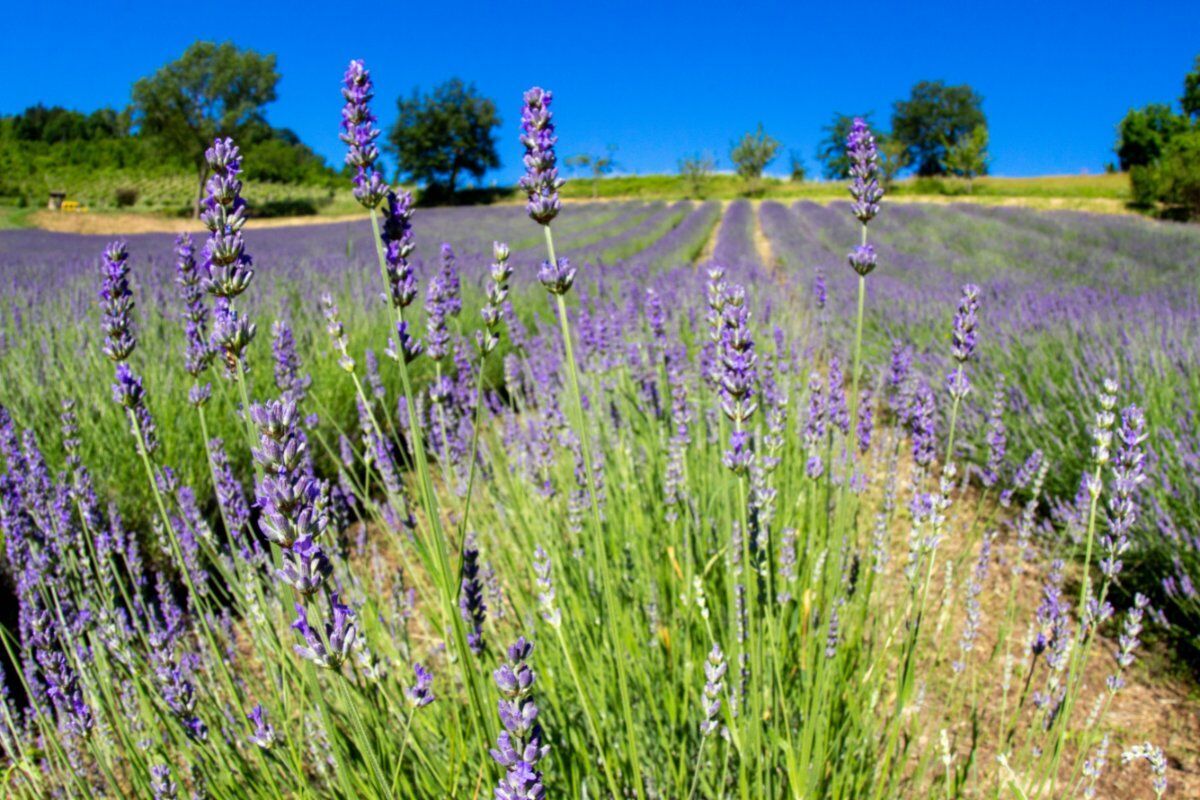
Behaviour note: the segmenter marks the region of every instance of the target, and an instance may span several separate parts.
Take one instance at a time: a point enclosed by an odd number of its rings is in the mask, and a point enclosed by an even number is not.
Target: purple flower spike
[[[155,800],[178,800],[178,788],[172,777],[171,770],[167,764],[158,764],[150,768],[150,786]]]
[[[276,742],[276,732],[269,722],[265,709],[260,705],[255,705],[247,715],[247,719],[254,725],[254,729],[248,740],[264,750],[270,750]]]
[[[251,406],[250,415],[260,434],[260,443],[252,454],[263,469],[263,477],[256,488],[257,499],[262,511],[261,528],[264,536],[279,546],[291,549],[299,540],[308,540],[309,544],[325,531],[329,520],[323,503],[317,503],[323,491],[320,482],[312,477],[307,442],[299,427],[300,416],[294,401],[277,401],[262,405]],[[304,579],[304,571],[317,570],[310,578],[323,570],[316,553],[307,547],[290,554],[288,566],[302,571],[293,573],[285,569],[289,578]]]
[[[977,314],[979,306],[979,288],[972,284],[967,284],[962,287],[962,294],[958,308],[953,320],[952,339],[952,353],[957,362],[964,363],[970,359],[974,352],[976,345]]]
[[[296,604],[297,618],[291,626],[302,637],[304,644],[293,645],[295,652],[300,656],[323,668],[336,669],[346,660],[355,642],[357,631],[353,613],[349,607],[341,603],[339,593],[333,592],[330,597],[331,613],[331,621],[325,624],[325,635],[324,639],[310,626],[304,605]]]
[[[484,601],[482,584],[479,574],[478,550],[473,536],[469,536],[464,546],[460,595],[459,602],[462,619],[470,625],[471,629],[467,636],[468,643],[472,651],[477,655],[481,654],[484,648],[483,635],[483,626],[486,616],[487,607]]]
[[[499,343],[499,332],[504,316],[504,307],[508,297],[509,284],[512,274],[512,268],[509,264],[510,250],[506,243],[494,242],[493,247],[494,261],[490,268],[490,280],[486,285],[487,300],[481,311],[485,329],[476,333],[476,343],[481,355],[488,355]]]
[[[704,664],[704,669],[706,681],[703,692],[704,698],[703,706],[705,717],[700,726],[701,735],[706,737],[718,728],[721,708],[721,696],[724,690],[724,678],[728,669],[723,652],[715,642]]]
[[[132,318],[134,303],[129,283],[128,251],[124,242],[117,241],[109,245],[103,253],[102,285],[99,295],[101,303],[102,316],[101,325],[106,337],[103,351],[108,358],[117,363],[126,361],[136,347],[136,334]]]
[[[522,131],[520,139],[526,150],[524,161],[526,171],[519,181],[519,186],[528,196],[527,210],[531,218],[543,225],[548,225],[557,215],[561,208],[558,190],[564,183],[558,176],[555,148],[557,139],[550,109],[552,93],[535,86],[524,94],[524,105],[522,111]]]
[[[380,237],[384,247],[384,255],[391,303],[396,308],[405,308],[413,302],[417,293],[417,285],[409,259],[415,246],[415,239],[412,228],[413,199],[409,192],[396,193],[387,192],[387,206],[382,222]]]
[[[526,662],[532,651],[532,644],[522,636],[508,650],[508,661],[493,673],[501,695],[498,705],[499,717],[505,729],[497,738],[497,746],[490,751],[493,759],[507,771],[495,790],[497,800],[540,800],[546,796],[541,773],[536,766],[550,750],[543,743],[543,733],[538,720],[539,710],[532,696],[536,675]]]
[[[375,141],[381,133],[375,125],[376,119],[370,109],[370,102],[373,97],[373,86],[369,72],[361,60],[351,60],[344,76],[342,94],[346,102],[342,110],[341,133],[339,137],[348,147],[345,163],[356,168],[354,196],[367,209],[376,208],[388,193],[388,188],[381,175],[374,166],[379,154]]]
[[[415,682],[406,692],[407,702],[414,708],[422,708],[429,705],[436,699],[432,689],[433,676],[419,663],[414,663]]]
[[[185,323],[186,349],[184,355],[184,367],[186,372],[197,380],[210,366],[214,354],[208,340],[208,324],[209,310],[204,300],[203,281],[195,259],[195,253],[191,236],[185,232],[176,239],[176,281],[179,286],[179,292],[184,308],[183,316]]]
[[[319,545],[308,538],[300,538],[295,541],[292,546],[283,553],[282,568],[276,571],[276,576],[285,583],[291,586],[303,597],[309,597],[316,593],[332,571],[332,566]]]
[[[854,199],[852,210],[857,218],[865,225],[877,215],[883,192],[877,180],[877,151],[874,137],[863,118],[855,118],[846,141],[847,154],[851,162],[850,171],[851,178],[850,193]]]

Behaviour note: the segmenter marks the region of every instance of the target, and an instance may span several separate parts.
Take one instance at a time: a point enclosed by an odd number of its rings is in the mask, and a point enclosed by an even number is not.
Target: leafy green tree
[[[746,132],[741,139],[732,145],[730,156],[738,174],[746,181],[750,191],[756,190],[764,170],[775,158],[781,146],[779,141],[766,134],[760,122],[755,132]]]
[[[678,171],[689,188],[689,196],[696,198],[703,198],[705,187],[709,177],[716,167],[716,161],[708,154],[697,154],[680,159],[678,163]]]
[[[909,151],[904,144],[891,136],[882,136],[877,138],[879,159],[879,172],[881,184],[885,190],[890,189],[899,173],[910,165]]]
[[[261,134],[250,138],[245,149],[247,154],[246,165],[246,178],[258,182],[264,181],[286,183],[322,183],[335,176],[322,157],[302,142],[297,134],[287,128],[266,128]]]
[[[817,159],[822,164],[822,175],[829,180],[843,180],[849,177],[850,161],[846,151],[846,140],[854,120],[858,116],[862,118],[870,125],[871,114],[851,115],[835,113],[831,122],[822,128],[824,135],[818,146]]]
[[[943,165],[946,172],[966,179],[968,193],[972,192],[974,178],[986,174],[990,156],[988,152],[989,137],[987,127],[980,124],[969,133],[959,136],[956,141],[946,143]]]
[[[1159,199],[1168,206],[1179,210],[1182,216],[1188,219],[1200,219],[1200,130],[1193,129],[1173,137],[1166,146],[1156,169],[1156,182]]]
[[[1122,171],[1126,171],[1135,166],[1149,165],[1157,160],[1172,137],[1188,128],[1187,118],[1173,112],[1169,105],[1156,103],[1148,105],[1140,109],[1131,109],[1118,125],[1118,139],[1115,149]]]
[[[909,99],[895,102],[893,109],[891,135],[906,147],[911,164],[915,164],[918,176],[929,176],[945,174],[944,161],[947,144],[955,142],[962,136],[987,123],[982,108],[982,96],[968,85],[947,86],[943,81],[921,81],[912,88]]]
[[[179,59],[162,67],[153,75],[139,80],[133,87],[133,100],[141,132],[161,138],[167,145],[184,154],[195,166],[199,184],[193,212],[198,217],[208,171],[204,151],[217,136],[240,137],[248,126],[263,122],[263,107],[276,99],[276,88],[280,77],[276,69],[276,57],[238,48],[230,42],[219,44],[201,41],[191,45]]]
[[[464,172],[479,180],[490,169],[500,166],[495,131],[501,125],[494,101],[479,94],[475,86],[454,78],[436,87],[431,93],[423,95],[415,89],[411,98],[398,100],[399,115],[388,135],[388,150],[396,157],[398,173],[426,186],[428,190],[454,195],[459,175]]]
[[[804,160],[800,152],[793,150],[789,152],[790,164],[790,178],[792,182],[800,183],[804,182],[807,176],[807,168]]]
[[[1183,113],[1196,121],[1200,123],[1200,55],[1197,55],[1192,71],[1185,76],[1184,85],[1184,92],[1180,101]]]
[[[607,155],[589,154],[580,154],[572,156],[565,161],[568,165],[590,170],[592,177],[592,198],[598,197],[599,181],[603,176],[612,172],[616,165],[615,158],[616,145],[610,144],[607,148]]]

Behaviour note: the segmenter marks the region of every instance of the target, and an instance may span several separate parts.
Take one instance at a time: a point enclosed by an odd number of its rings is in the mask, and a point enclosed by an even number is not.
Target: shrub
[[[1129,171],[1131,199],[1131,205],[1137,208],[1150,209],[1157,204],[1159,192],[1157,170],[1156,166],[1139,164],[1132,167]]]
[[[1167,146],[1157,167],[1157,194],[1166,205],[1177,210],[1182,217],[1189,219],[1200,219],[1200,130],[1195,129],[1173,138]]]
[[[695,198],[703,198],[706,184],[716,165],[714,159],[706,154],[697,154],[680,159],[678,169],[688,188],[689,196]]]
[[[134,187],[121,187],[115,190],[115,203],[118,208],[128,208],[134,206],[137,202],[139,198],[139,190]]]

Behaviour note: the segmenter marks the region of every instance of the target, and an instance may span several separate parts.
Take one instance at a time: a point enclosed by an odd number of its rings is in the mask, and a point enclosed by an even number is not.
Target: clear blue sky
[[[1056,2],[985,4],[947,0],[912,4],[835,3],[633,2],[627,3],[253,2],[138,3],[134,2],[6,3],[4,47],[0,48],[0,113],[13,113],[39,101],[86,110],[128,103],[131,83],[178,55],[195,39],[225,40],[278,55],[282,82],[267,115],[273,124],[290,127],[334,164],[342,163],[337,133],[340,77],[349,58],[364,58],[377,81],[377,112],[385,125],[395,116],[395,97],[458,74],[498,102],[503,120],[500,169],[491,177],[507,183],[518,173],[520,150],[515,140],[521,91],[534,83],[555,90],[562,155],[599,151],[613,142],[621,168],[634,173],[673,171],[680,155],[707,149],[727,167],[730,140],[759,121],[788,148],[800,151],[812,169],[821,129],[834,112],[873,112],[886,123],[892,103],[921,78],[970,83],[983,94],[991,131],[994,174],[1021,175],[1097,172],[1110,160],[1115,124],[1128,108],[1153,101],[1178,101],[1184,75],[1200,50],[1200,8],[1195,0],[1156,3]]]

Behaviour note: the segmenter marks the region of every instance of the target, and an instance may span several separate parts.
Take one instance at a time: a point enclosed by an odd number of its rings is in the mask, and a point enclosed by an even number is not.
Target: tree
[[[941,81],[922,81],[914,86],[908,99],[894,103],[892,119],[892,136],[905,146],[911,163],[916,164],[917,174],[922,177],[945,174],[943,165],[947,143],[955,142],[962,136],[987,123],[982,108],[982,96],[968,85],[947,86]]]
[[[1139,109],[1131,109],[1118,125],[1118,139],[1115,149],[1122,171],[1127,171],[1133,167],[1150,165],[1157,160],[1172,137],[1188,128],[1187,118],[1177,114],[1166,104],[1151,104]]]
[[[398,99],[399,116],[388,134],[388,149],[396,157],[398,173],[416,182],[425,184],[427,189],[453,196],[460,173],[466,172],[478,180],[490,169],[500,166],[494,130],[501,125],[494,102],[478,93],[474,85],[453,77],[424,96],[416,89],[410,99]]]
[[[843,180],[849,177],[850,161],[846,151],[846,141],[855,117],[859,116],[870,125],[870,113],[859,115],[851,115],[835,113],[830,124],[823,127],[824,136],[818,145],[817,160],[821,163],[823,176],[829,180]]]
[[[716,167],[716,161],[708,154],[696,154],[679,160],[678,169],[680,174],[688,185],[690,196],[698,198],[703,197],[704,186],[709,176]]]
[[[1154,169],[1158,198],[1169,207],[1178,210],[1183,217],[1189,219],[1200,219],[1200,130],[1193,129],[1173,137],[1166,146],[1158,163]]]
[[[1184,92],[1180,101],[1183,113],[1200,123],[1200,55],[1197,55],[1192,71],[1185,76],[1184,83]]]
[[[946,172],[966,179],[968,194],[973,190],[973,178],[986,174],[990,157],[987,151],[989,138],[986,126],[980,124],[969,133],[959,136],[956,141],[946,143],[943,167]]]
[[[760,122],[755,132],[748,132],[737,142],[732,145],[730,157],[735,166],[738,175],[745,179],[751,191],[756,188],[764,170],[775,158],[781,146],[779,141],[766,134]]]
[[[199,214],[209,167],[203,153],[216,137],[223,136],[238,138],[247,126],[263,122],[263,107],[276,99],[276,87],[279,80],[275,56],[240,49],[228,42],[219,45],[201,41],[190,46],[179,59],[161,68],[153,75],[139,80],[133,87],[133,100],[142,133],[160,136],[167,145],[184,154],[195,165],[199,184],[194,209],[195,216]]]
[[[802,156],[798,151],[793,150],[789,152],[790,164],[790,178],[792,182],[800,183],[804,182],[807,176],[807,170],[806,165]]]
[[[592,182],[593,198],[598,196],[599,181],[605,175],[610,173],[616,166],[614,156],[617,146],[610,143],[607,147],[607,155],[585,154],[578,154],[567,159],[567,164],[590,170],[592,174]]]
[[[891,136],[881,136],[877,138],[878,145],[880,181],[884,189],[890,189],[899,173],[910,165],[909,153],[904,144]]]

